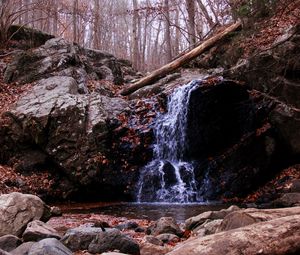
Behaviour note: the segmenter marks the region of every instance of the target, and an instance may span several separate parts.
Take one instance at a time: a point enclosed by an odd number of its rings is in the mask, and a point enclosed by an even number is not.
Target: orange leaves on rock
[[[256,132],[256,136],[260,136],[261,135],[267,131],[271,128],[271,124],[268,122],[266,123],[262,126],[263,127],[257,129]]]

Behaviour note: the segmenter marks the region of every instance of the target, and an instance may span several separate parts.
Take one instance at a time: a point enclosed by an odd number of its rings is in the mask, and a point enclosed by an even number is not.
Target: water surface
[[[89,213],[104,214],[113,216],[118,217],[125,217],[129,219],[141,219],[156,220],[162,217],[173,217],[178,222],[184,222],[188,218],[195,216],[206,211],[217,210],[224,209],[230,206],[218,203],[202,204],[197,203],[187,204],[177,204],[155,203],[118,203],[116,204],[111,204],[105,205],[100,204],[97,208],[97,204],[85,206],[74,206],[64,207],[63,210],[66,213]]]

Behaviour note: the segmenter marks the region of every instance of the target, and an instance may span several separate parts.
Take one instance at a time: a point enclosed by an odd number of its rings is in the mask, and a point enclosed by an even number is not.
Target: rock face
[[[202,197],[209,200],[214,200],[222,198],[231,198],[235,196],[240,197],[244,196],[255,187],[265,182],[279,167],[279,160],[278,155],[281,155],[280,161],[282,162],[287,159],[281,151],[284,147],[278,134],[273,126],[269,123],[267,118],[273,106],[272,102],[258,100],[253,96],[248,93],[246,87],[240,85],[228,80],[209,79],[202,82],[201,86],[191,92],[187,117],[187,132],[186,136],[187,142],[186,150],[184,155],[187,161],[196,161],[195,170],[195,175],[198,182],[199,192]]]
[[[38,80],[42,78],[48,77],[59,74],[74,77],[76,77],[77,81],[81,86],[83,93],[86,92],[85,83],[88,77],[95,79],[104,79],[113,81],[115,84],[119,84],[123,83],[124,74],[122,71],[122,67],[129,69],[130,66],[124,62],[117,60],[113,55],[96,50],[84,49],[77,45],[69,43],[61,38],[54,38],[49,40],[43,45],[38,48],[19,53],[18,55],[12,63],[8,65],[4,75],[4,79],[6,83],[17,81],[21,83],[26,83]]]
[[[190,240],[176,248],[171,252],[167,254],[172,255],[179,255],[183,254],[188,255],[202,255],[214,255],[216,254],[225,255],[241,254],[264,254],[268,255],[275,254],[279,255],[290,254],[296,254],[300,252],[300,235],[294,233],[299,233],[300,224],[299,215],[289,216],[275,219],[270,221],[253,224],[248,226],[203,237]]]
[[[75,79],[65,76],[55,76],[47,79],[40,80],[31,92],[21,98],[13,109],[6,114],[12,120],[2,150],[4,154],[20,155],[18,162],[15,166],[22,171],[29,171],[33,168],[39,165],[48,165],[54,164],[59,167],[62,172],[73,184],[73,186],[86,186],[92,183],[103,183],[102,188],[115,186],[117,191],[128,185],[131,181],[130,173],[126,178],[118,173],[117,178],[112,178],[113,173],[121,171],[108,161],[112,141],[111,139],[113,130],[121,125],[118,116],[121,112],[128,110],[128,103],[124,100],[120,98],[113,98],[93,93],[83,95],[79,93],[79,87]],[[35,152],[37,161],[31,161],[38,163],[31,165],[28,169],[28,165],[21,160],[26,159]]]
[[[114,97],[114,88],[112,84],[122,84],[124,76],[136,74],[128,62],[120,60],[107,53],[95,50],[82,48],[77,45],[69,43],[61,38],[52,38],[40,47],[20,52],[7,67],[4,76],[5,81],[23,83],[36,81],[35,86],[25,95],[6,113],[5,118],[10,122],[0,126],[0,141],[1,145],[0,152],[1,163],[12,165],[19,171],[30,173],[42,168],[52,170],[62,181],[56,183],[53,188],[62,192],[61,198],[69,197],[76,193],[83,197],[90,193],[97,194],[98,198],[113,199],[123,196],[132,195],[135,181],[138,177],[137,166],[142,164],[140,159],[145,159],[144,154],[145,148],[141,141],[137,143],[141,152],[137,157],[131,141],[124,139],[120,141],[122,136],[132,134],[131,127],[122,125],[121,119],[125,121],[125,114],[131,115],[129,103],[120,97]],[[147,136],[141,132],[138,138],[132,137],[133,141]],[[87,86],[93,81],[91,92]],[[133,157],[138,159],[133,163]],[[115,193],[109,192],[113,189]]]
[[[240,64],[233,68],[229,75],[244,81],[252,88],[257,90],[271,98],[277,102],[277,107],[271,112],[271,122],[278,130],[282,138],[289,147],[292,153],[296,154],[300,154],[299,132],[296,131],[300,128],[299,117],[299,112],[300,104],[299,97],[300,93],[299,86],[300,82],[299,75],[300,66],[298,61],[300,53],[300,25],[298,25],[289,29],[273,43],[272,49],[259,54],[252,58],[241,61]]]
[[[33,220],[45,220],[49,219],[50,214],[50,210],[44,203],[41,199],[33,195],[27,195],[15,192],[10,194],[0,196],[0,236],[3,236],[9,234],[17,236],[20,236],[29,222]]]

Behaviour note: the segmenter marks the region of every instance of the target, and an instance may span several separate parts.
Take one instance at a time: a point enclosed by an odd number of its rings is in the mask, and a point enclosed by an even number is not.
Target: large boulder
[[[33,244],[28,252],[28,255],[43,255],[47,254],[56,255],[71,255],[72,253],[68,248],[64,246],[61,242],[54,238],[46,238],[48,239],[44,239],[38,242]]]
[[[36,196],[27,194],[23,194],[15,192],[13,193],[0,196],[0,236],[3,236],[9,234],[17,236],[21,235],[29,222],[33,220],[48,220],[50,216],[50,209],[41,199]]]
[[[104,231],[100,228],[90,227],[77,227],[79,228],[70,229],[67,231],[61,240],[67,247],[73,251],[83,250],[87,250],[91,242],[95,239],[98,234],[103,232]]]
[[[138,244],[134,240],[123,234],[118,230],[116,229],[112,229],[107,231],[99,233],[96,237],[90,244],[87,250],[91,253],[101,253],[113,250],[117,250],[123,253],[135,255],[139,255],[140,253],[140,249]]]
[[[15,255],[27,255],[29,251],[35,242],[26,242],[22,244],[10,252],[10,254]]]
[[[183,232],[180,228],[176,222],[174,218],[170,217],[163,217],[159,219],[151,225],[149,227],[147,230],[148,233],[155,236],[167,233],[176,235],[180,237],[182,236]]]
[[[292,254],[298,254],[300,251],[300,237],[299,233],[300,225],[299,214],[290,216],[279,218],[265,222],[261,222],[244,227],[207,236],[198,238],[192,238],[186,242],[174,249],[169,255],[179,255],[183,254],[188,255],[213,255],[217,254],[222,255],[230,255],[243,253],[244,254],[261,254],[270,255],[275,254],[279,255]]]
[[[4,74],[4,78],[5,82],[13,82],[17,81],[21,83],[26,83],[35,81],[47,77],[59,74],[64,74],[76,78],[77,82],[82,85],[82,92],[88,92],[84,88],[89,77],[96,80],[103,79],[109,80],[117,84],[123,84],[123,78],[126,73],[121,70],[125,67],[130,70],[130,64],[123,61],[120,61],[110,54],[96,50],[81,48],[79,45],[70,43],[62,38],[54,38],[49,40],[43,45],[37,48],[18,53],[12,62],[8,65]]]
[[[73,187],[82,186],[87,186],[93,183],[101,183],[105,185],[98,187],[103,189],[114,186],[117,192],[132,182],[131,178],[135,177],[136,173],[129,172],[126,178],[122,175],[113,173],[119,173],[120,169],[114,166],[115,162],[114,154],[111,161],[109,159],[112,146],[112,131],[120,126],[119,115],[128,109],[128,102],[121,98],[104,96],[94,93],[83,95],[79,93],[79,86],[75,79],[65,76],[54,76],[40,81],[33,87],[31,91],[19,99],[14,108],[10,109],[6,114],[11,120],[8,129],[8,134],[4,138],[3,146],[0,152],[6,155],[11,155],[10,163],[14,165],[18,170],[25,171],[33,170],[43,165],[56,165],[66,178],[62,178],[72,181]],[[24,162],[33,152],[40,156],[37,165],[31,165],[30,169],[26,168]],[[100,195],[105,193],[98,191]]]
[[[206,222],[215,220],[224,219],[225,216],[235,211],[237,211],[241,210],[239,207],[235,206],[230,206],[229,208],[220,210],[221,211],[208,211],[192,217],[186,220],[185,223],[185,229],[190,230],[192,230],[196,228]]]
[[[13,250],[19,246],[22,242],[19,238],[13,235],[6,235],[1,237],[0,238],[0,249],[4,250],[5,251],[9,252]]]
[[[43,239],[49,238],[53,238],[60,239],[61,237],[57,231],[50,226],[43,222],[38,220],[36,220],[29,223],[28,224],[22,236],[24,241],[26,242],[35,241],[39,241]]]

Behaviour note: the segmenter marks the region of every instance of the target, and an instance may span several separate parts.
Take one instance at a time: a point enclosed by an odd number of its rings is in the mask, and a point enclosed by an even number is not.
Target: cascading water
[[[200,80],[196,80],[175,90],[169,99],[167,113],[158,116],[154,125],[155,140],[154,149],[154,159],[142,169],[138,186],[138,193],[137,198],[138,202],[157,202],[186,203],[200,201],[201,199],[198,195],[194,171],[193,163],[184,161],[184,154],[187,150],[186,145],[186,137],[187,121],[188,105],[191,93],[200,84]]]

